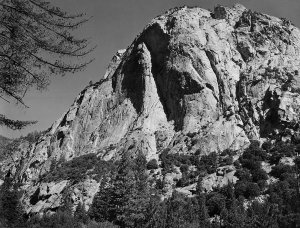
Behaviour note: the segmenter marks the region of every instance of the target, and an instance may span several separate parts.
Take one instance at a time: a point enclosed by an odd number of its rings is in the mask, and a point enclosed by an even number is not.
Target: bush
[[[172,172],[174,166],[181,167],[179,166],[186,165],[188,166],[193,165],[197,165],[199,162],[199,160],[197,156],[196,155],[192,155],[180,154],[179,153],[175,154],[169,154],[170,149],[166,149],[160,154],[161,166],[164,171],[164,173]]]
[[[47,182],[63,180],[71,180],[75,182],[75,183],[78,182],[86,177],[88,173],[89,170],[91,172],[88,174],[95,174],[97,179],[98,179],[103,175],[114,167],[112,163],[108,161],[104,161],[98,158],[97,158],[96,154],[87,154],[75,158],[71,160],[66,162],[62,162],[61,164],[57,164],[53,171],[48,174],[48,175],[44,177],[44,181]]]
[[[260,169],[261,167],[261,162],[258,160],[256,160],[252,158],[250,159],[241,159],[240,161],[243,167],[249,169],[249,170],[253,170]]]
[[[246,185],[246,189],[244,197],[245,196],[247,198],[256,197],[260,195],[260,189],[258,185],[258,184],[251,182],[250,182]]]
[[[280,165],[273,166],[271,171],[270,174],[271,175],[274,177],[281,179],[283,179],[283,174],[289,173],[293,173],[293,168],[291,166],[282,164],[278,164]]]
[[[226,155],[230,156],[234,156],[236,154],[233,150],[227,149],[223,151],[220,155],[221,156],[228,156]]]
[[[235,160],[237,161],[234,161],[233,165],[238,169],[241,168],[241,162],[240,164],[239,160]]]
[[[268,185],[267,181],[265,180],[259,180],[257,183],[261,191],[264,191]]]
[[[158,163],[156,159],[151,159],[147,164],[147,166],[146,166],[148,170],[158,169],[159,165],[158,167]]]
[[[298,169],[300,170],[300,157],[298,157],[300,156],[296,157],[294,161],[295,165],[297,168]]]
[[[247,188],[248,182],[246,181],[238,181],[235,186],[235,191],[236,197],[243,196],[244,196]]]
[[[217,168],[218,164],[217,165],[218,156],[216,152],[210,153],[212,154],[202,156],[199,163],[197,168],[200,170],[204,169],[202,168],[206,169],[207,173],[210,174],[215,172]]]
[[[113,224],[114,223],[106,222],[98,223],[94,221],[91,221],[87,226],[87,228],[118,228],[118,226]]]
[[[182,175],[182,178],[176,183],[176,187],[183,187],[188,185],[189,181],[188,177],[186,175]]]
[[[156,188],[156,189],[161,190],[164,188],[164,183],[161,179],[157,179],[155,184]]]
[[[271,155],[269,159],[271,164],[277,164],[283,156],[284,157],[290,157],[295,155],[295,147],[294,145],[281,142],[278,142],[270,151]]]
[[[247,181],[238,181],[235,187],[235,192],[237,197],[242,196],[243,196],[248,199],[254,197],[259,196],[260,194],[260,189],[257,183],[255,183]]]
[[[262,149],[266,151],[269,151],[272,147],[272,143],[269,141],[265,142],[262,144]]]
[[[267,159],[268,157],[268,156],[267,152],[260,148],[258,142],[254,141],[255,142],[252,142],[250,146],[246,149],[242,156],[242,159],[245,160],[263,161]]]
[[[250,171],[247,169],[239,169],[235,172],[235,176],[241,180],[241,181],[243,180],[248,181],[252,180]]]
[[[32,218],[30,220],[27,225],[27,227],[41,228],[52,227],[73,227],[75,228],[80,227],[78,223],[76,222],[74,218],[70,213],[61,211],[59,211],[54,214],[50,216],[48,215],[42,216],[44,217],[35,216]]]
[[[182,166],[181,164],[180,171],[183,173],[187,173],[189,169],[189,165],[185,164],[183,164]]]
[[[29,133],[25,136],[24,137],[20,137],[20,138],[25,140],[31,143],[37,142],[37,141],[41,136],[45,134],[45,132],[43,131],[36,131]]]
[[[223,208],[225,208],[226,201],[226,197],[222,194],[214,192],[208,195],[207,205],[209,213],[210,216],[219,215],[220,215],[221,212]]]
[[[232,165],[233,163],[233,157],[232,156],[228,156],[224,158],[223,158],[221,162],[220,166],[228,165]]]
[[[252,173],[252,178],[254,182],[257,182],[261,180],[267,180],[268,178],[268,176],[266,172],[262,169],[256,169],[258,170],[253,170]]]

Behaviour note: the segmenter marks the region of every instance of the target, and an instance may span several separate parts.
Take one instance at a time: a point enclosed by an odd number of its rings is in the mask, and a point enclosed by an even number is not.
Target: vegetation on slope
[[[297,156],[298,146],[290,143],[278,143],[274,144],[266,143],[261,147],[254,141],[234,163],[238,181],[222,187],[218,187],[207,193],[202,187],[203,173],[211,173],[221,164],[225,157],[230,157],[233,153],[227,150],[219,155],[215,154],[204,156],[199,159],[197,155],[169,155],[167,150],[160,155],[160,168],[156,160],[147,163],[142,152],[134,159],[125,153],[121,161],[113,165],[100,160],[93,154],[85,155],[64,163],[45,179],[52,180],[62,178],[78,181],[86,175],[102,174],[96,178],[101,179],[100,190],[96,195],[89,211],[85,211],[83,205],[79,204],[74,214],[66,205],[58,210],[56,214],[50,216],[23,218],[18,201],[8,197],[17,193],[15,187],[7,187],[9,183],[8,179],[1,189],[0,206],[2,210],[1,219],[2,224],[8,224],[10,213],[14,213],[23,221],[24,227],[173,227],[297,227],[300,223],[299,171],[300,165],[300,160]],[[160,183],[153,178],[149,178],[149,170],[161,168],[163,173],[172,171],[175,166],[179,167],[186,178],[193,182],[197,181],[197,187],[194,195],[190,197],[175,191],[170,198],[161,199],[162,188]],[[262,166],[262,162],[272,164],[271,170],[268,174]],[[294,161],[290,164],[284,164],[282,158],[289,157]],[[6,210],[2,207],[10,207],[10,212],[5,215]],[[190,169],[191,165],[197,169]],[[180,185],[185,185],[183,180]]]

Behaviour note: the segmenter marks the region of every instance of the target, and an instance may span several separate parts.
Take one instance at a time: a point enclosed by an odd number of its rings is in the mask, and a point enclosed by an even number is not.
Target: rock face
[[[48,132],[25,152],[18,153],[16,161],[17,165],[5,166],[17,173],[18,180],[24,184],[25,193],[23,199],[29,213],[53,208],[58,206],[50,200],[61,193],[64,185],[74,190],[74,202],[84,201],[87,208],[91,204],[91,199],[97,190],[98,183],[89,180],[84,186],[93,186],[84,197],[81,189],[66,182],[52,183],[43,183],[41,177],[50,170],[51,164],[62,159],[67,161],[84,154],[93,153],[105,160],[119,159],[123,152],[129,150],[134,154],[139,150],[143,151],[148,159],[157,158],[163,149],[169,148],[171,153],[183,153],[192,154],[201,149],[200,155],[229,149],[238,151],[247,147],[250,140],[272,137],[297,137],[300,103],[299,73],[300,65],[300,31],[288,21],[251,11],[240,5],[230,8],[217,6],[213,12],[204,9],[183,7],[171,10],[153,20],[126,50],[119,51],[113,59],[103,79],[96,83],[87,87],[81,92],[67,112],[51,126]],[[34,193],[39,202],[34,205],[29,201]],[[49,187],[51,194],[45,193]]]

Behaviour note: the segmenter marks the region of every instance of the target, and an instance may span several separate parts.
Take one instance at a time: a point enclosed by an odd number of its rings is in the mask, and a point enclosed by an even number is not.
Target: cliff
[[[57,165],[87,154],[96,154],[97,158],[108,161],[118,160],[125,151],[129,151],[134,155],[139,151],[143,152],[149,160],[157,157],[167,147],[171,153],[203,155],[226,150],[241,152],[249,146],[251,140],[258,140],[262,142],[266,139],[294,140],[299,135],[300,79],[300,30],[286,20],[251,11],[240,5],[236,5],[232,8],[217,6],[213,12],[204,9],[184,7],[170,10],[150,22],[143,31],[126,50],[119,51],[113,58],[103,78],[98,82],[85,88],[78,96],[67,112],[34,144],[22,144],[10,159],[1,162],[1,171],[14,173],[15,179],[20,182],[25,193],[22,199],[28,213],[33,213],[54,210],[63,202],[63,192],[68,189],[76,206],[80,200],[88,208],[92,201],[94,195],[98,190],[99,183],[92,175],[76,183],[67,179],[47,180],[45,176],[57,169]]]

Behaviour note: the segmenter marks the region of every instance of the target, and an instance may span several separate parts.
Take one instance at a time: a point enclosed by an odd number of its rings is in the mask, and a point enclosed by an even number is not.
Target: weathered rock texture
[[[108,68],[103,79],[83,90],[66,113],[52,125],[48,132],[36,144],[29,146],[27,150],[17,155],[15,161],[18,165],[11,164],[11,170],[18,173],[18,178],[25,186],[24,202],[29,212],[35,212],[56,207],[60,203],[59,195],[64,188],[71,184],[63,181],[58,183],[42,183],[40,177],[49,171],[52,163],[61,159],[68,160],[89,153],[95,153],[103,159],[118,159],[124,151],[131,150],[133,154],[138,150],[142,150],[148,158],[157,158],[163,149],[168,148],[174,153],[193,153],[200,148],[202,154],[207,154],[214,151],[219,152],[226,149],[241,150],[248,146],[250,140],[271,137],[297,137],[300,102],[299,74],[300,62],[300,31],[288,21],[250,11],[239,4],[231,8],[219,6],[212,12],[204,9],[185,7],[171,10],[153,20],[125,51],[119,51]],[[85,201],[87,208],[99,184],[95,181],[90,180],[83,186],[89,186],[88,196],[84,196],[79,187],[73,186],[67,188],[74,189],[74,202]],[[38,201],[33,205],[29,198],[35,193]]]

